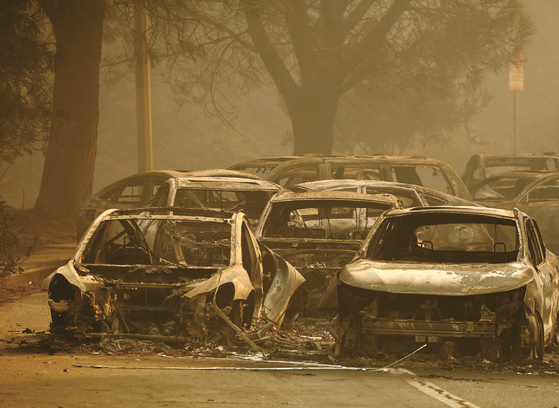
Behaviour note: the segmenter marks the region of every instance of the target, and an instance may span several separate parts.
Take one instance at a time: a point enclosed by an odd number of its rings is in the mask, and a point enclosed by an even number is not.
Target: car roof
[[[438,190],[427,189],[420,186],[404,183],[388,181],[368,180],[342,179],[331,179],[329,180],[322,180],[300,183],[290,187],[290,189],[295,190],[296,189],[302,191],[324,191],[331,188],[346,187],[353,187],[364,186],[393,188],[405,190],[418,190],[423,189],[440,193]]]
[[[539,178],[544,178],[548,176],[559,175],[559,171],[539,170],[522,170],[518,171],[510,171],[497,174],[491,176],[486,179],[491,180],[506,178],[530,178],[534,179]]]
[[[449,213],[458,214],[464,214],[479,215],[492,216],[502,218],[516,219],[515,212],[518,210],[507,210],[487,207],[467,206],[438,206],[436,207],[418,207],[403,209],[394,209],[390,210],[385,213],[386,218],[394,216],[404,216],[412,214],[451,214]]]
[[[92,196],[96,196],[102,194],[123,182],[130,179],[146,177],[155,177],[172,178],[176,178],[181,177],[189,173],[188,172],[176,170],[154,170],[145,172],[137,173],[121,178],[103,187],[95,192]]]
[[[253,159],[238,163],[229,168],[232,169],[243,166],[246,167],[265,167],[271,165],[278,165],[286,162],[297,161],[305,161],[316,162],[347,160],[354,161],[358,160],[367,161],[396,161],[411,162],[415,163],[420,162],[447,163],[440,160],[425,157],[420,155],[408,156],[399,156],[382,154],[362,155],[355,155],[351,154],[343,155],[337,155],[323,156],[319,154],[308,154],[310,155],[296,156],[282,156]]]
[[[394,195],[398,195],[397,191],[408,191],[412,192],[416,195],[423,194],[437,197],[442,200],[447,200],[448,203],[465,206],[469,205],[478,206],[479,204],[473,202],[459,197],[430,188],[413,184],[389,181],[367,180],[341,179],[335,179],[331,180],[321,180],[301,183],[288,187],[294,191],[300,192],[305,191],[328,191],[335,188],[364,186],[383,189],[392,190]]]
[[[212,218],[224,220],[230,220],[234,217],[235,213],[216,209],[189,208],[171,207],[147,207],[143,208],[123,209],[111,209],[104,212],[104,217],[107,219],[143,219],[160,218],[177,219],[208,218]],[[160,214],[163,212],[168,213],[173,213],[171,214]]]
[[[284,156],[268,157],[252,159],[240,162],[228,168],[231,170],[233,170],[238,167],[246,168],[247,167],[267,167],[276,166],[284,162],[295,160],[302,159],[309,157],[315,157],[320,155],[308,155],[303,156]]]
[[[234,177],[213,177],[191,176],[187,175],[175,179],[177,188],[203,188],[235,190],[242,191],[251,190],[260,191],[264,190],[277,192],[282,188],[275,183],[259,179],[254,179]]]
[[[223,169],[209,169],[205,170],[201,170],[191,171],[186,174],[186,176],[191,177],[226,177],[232,177],[253,179],[258,180],[262,180],[262,178],[256,175],[243,171],[239,170]]]
[[[284,190],[271,199],[270,203],[300,201],[323,200],[355,201],[383,203],[388,204],[393,207],[397,205],[397,199],[393,196],[388,194],[384,195],[376,195],[348,192],[326,191],[293,192],[289,190]]]
[[[492,155],[488,156],[481,154],[474,155],[470,160],[477,158],[478,162],[483,161],[484,167],[495,167],[504,165],[508,166],[523,165],[529,165],[529,164],[539,160],[546,160],[550,159],[555,160],[559,160],[559,154],[552,152],[540,154],[529,154],[507,155]]]

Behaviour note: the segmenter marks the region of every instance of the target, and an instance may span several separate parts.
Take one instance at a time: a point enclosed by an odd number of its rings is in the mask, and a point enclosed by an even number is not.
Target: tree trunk
[[[307,89],[303,87],[299,91],[295,97],[286,99],[289,112],[291,117],[294,137],[294,146],[293,155],[300,155],[314,153],[319,153],[323,155],[331,155],[333,146],[333,130],[339,99],[337,94],[320,90]]]
[[[80,206],[92,190],[98,126],[99,73],[105,5],[105,0],[69,0],[65,1],[41,0],[40,3],[50,20],[56,37],[57,53],[55,71],[53,103],[54,107],[53,119],[46,156],[40,191],[35,210],[42,215],[54,217],[74,216]]]

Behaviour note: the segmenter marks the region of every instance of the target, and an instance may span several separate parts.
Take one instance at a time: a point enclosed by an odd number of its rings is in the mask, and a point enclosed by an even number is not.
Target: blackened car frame
[[[321,301],[320,308],[334,308],[339,314],[331,329],[337,343],[335,353],[360,350],[373,356],[382,351],[390,352],[391,347],[427,343],[437,347],[448,341],[455,342],[462,350],[475,353],[481,351],[486,359],[497,360],[509,356],[526,356],[531,354],[541,360],[546,346],[556,338],[559,301],[558,257],[546,250],[535,221],[519,210],[509,211],[477,207],[433,207],[387,211],[376,223],[355,259],[341,270]]]
[[[345,179],[341,180],[324,180],[301,183],[290,187],[290,190],[297,192],[312,191],[348,191],[366,194],[373,194],[377,195],[386,194],[390,194],[398,198],[404,208],[416,207],[439,206],[471,206],[482,205],[458,197],[425,187],[414,184],[409,184],[397,182],[370,180],[360,180]]]
[[[337,179],[337,180],[348,179],[389,181],[420,185],[468,200],[472,200],[469,191],[453,168],[446,162],[421,156],[354,155],[332,156],[308,155],[310,156],[282,157],[260,158],[236,164],[229,168],[235,170],[249,172],[287,188],[297,184],[311,181]]]
[[[48,289],[53,331],[71,328],[93,335],[119,336],[156,339],[175,342],[232,340],[238,334],[253,347],[257,348],[247,333],[255,319],[269,323],[268,327],[279,326],[284,319],[292,295],[304,280],[297,271],[280,257],[257,244],[245,214],[195,209],[183,210],[174,208],[174,215],[157,215],[141,210],[108,210],[96,219],[84,236],[71,260],[46,279],[42,289]],[[148,245],[137,223],[151,219],[159,219],[160,232],[153,248]]]
[[[301,312],[314,317],[318,314],[318,304],[331,279],[340,268],[351,260],[360,246],[368,231],[385,210],[400,207],[397,199],[390,195],[373,195],[348,192],[338,192],[330,191],[294,193],[285,189],[272,198],[263,213],[255,232],[257,240],[282,256],[289,262],[305,277],[306,281],[300,293],[302,297],[293,301],[301,301]]]
[[[543,238],[548,248],[555,253],[559,253],[559,172],[539,171],[515,171],[498,174],[487,178],[472,186],[472,194],[476,203],[486,206],[511,210],[517,208],[526,213],[539,223]]]
[[[76,219],[77,235],[78,241],[87,228],[101,213],[109,209],[129,209],[147,207],[152,201],[159,188],[166,180],[185,176],[194,177],[230,177],[260,180],[259,177],[245,172],[225,169],[211,169],[198,171],[176,170],[157,170],[140,173],[129,176],[109,184],[87,198],[80,208]]]
[[[513,171],[555,171],[559,170],[559,155],[553,151],[541,154],[500,155],[491,156],[487,156],[483,154],[476,154],[471,157],[466,166],[462,179],[466,186],[470,189],[477,183],[489,177],[503,173]]]
[[[228,211],[243,211],[252,223],[256,224],[264,208],[272,196],[281,190],[280,186],[272,182],[246,177],[204,176],[201,170],[185,176],[169,178],[161,187],[157,193],[150,207],[168,207],[191,208],[214,209]],[[231,170],[222,170],[225,172],[236,173]]]

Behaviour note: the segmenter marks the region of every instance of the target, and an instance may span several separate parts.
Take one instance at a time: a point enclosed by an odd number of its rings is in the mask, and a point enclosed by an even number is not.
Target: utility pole
[[[148,30],[148,14],[143,0],[134,0],[134,24],[135,66],[136,92],[136,112],[137,134],[137,156],[138,172],[153,171],[152,137],[151,102],[150,73],[148,46],[149,41]]]
[[[523,54],[517,53],[519,54],[512,54],[510,58],[509,69],[509,88],[514,91],[513,102],[513,154],[518,155],[517,142],[517,92],[524,90],[524,66],[523,68],[524,59]]]

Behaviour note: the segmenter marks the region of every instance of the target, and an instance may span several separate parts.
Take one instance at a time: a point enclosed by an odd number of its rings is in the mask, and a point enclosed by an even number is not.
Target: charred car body
[[[255,232],[257,240],[282,256],[296,268],[305,277],[306,282],[303,286],[301,303],[307,315],[317,315],[319,301],[332,278],[340,268],[351,260],[359,248],[368,231],[383,212],[399,206],[396,197],[388,195],[379,196],[346,192],[315,192],[295,193],[285,190],[272,198],[263,213]]]
[[[472,193],[476,202],[485,206],[501,208],[510,210],[517,208],[535,219],[539,224],[543,238],[548,248],[555,253],[559,253],[559,172],[537,171],[516,171],[498,174],[481,181],[472,187]]]
[[[125,209],[140,208],[148,206],[161,185],[171,177],[181,177],[188,173],[184,171],[166,170],[160,170],[135,174],[112,183],[104,187],[86,199],[79,210],[76,220],[77,236],[78,242],[88,227],[100,214],[109,209]]]
[[[554,254],[546,250],[534,220],[518,210],[508,211],[474,207],[438,207],[388,211],[377,221],[355,259],[341,270],[321,302],[321,307],[337,307],[339,314],[331,328],[336,340],[336,352],[360,350],[372,355],[394,344],[432,343],[455,342],[482,352],[486,358],[497,360],[503,355],[523,355],[532,350],[539,359],[543,358],[544,348],[556,337],[559,300],[559,284],[558,263]]]
[[[390,194],[398,198],[404,208],[416,207],[439,206],[462,206],[481,205],[452,195],[428,188],[413,184],[386,181],[364,180],[356,180],[347,179],[343,180],[323,180],[296,184],[289,189],[296,192],[313,191],[348,191],[366,194]]]
[[[103,212],[109,209],[130,209],[147,207],[151,203],[159,188],[170,178],[177,178],[186,176],[191,177],[236,178],[245,178],[257,180],[262,180],[257,176],[246,172],[222,169],[210,169],[197,171],[179,170],[162,170],[145,172],[132,175],[107,185],[86,199],[79,211],[76,219],[77,235],[78,241],[91,223]]]
[[[229,168],[261,175],[263,179],[271,181],[280,185],[285,189],[297,184],[311,181],[337,179],[380,180],[414,184],[426,187],[466,199],[471,200],[469,191],[453,168],[446,162],[419,156],[352,155],[333,156],[308,155],[310,156],[265,158],[251,160],[234,165]]]
[[[554,152],[548,152],[543,154],[504,155],[492,156],[486,156],[482,154],[476,154],[471,157],[466,166],[462,179],[469,189],[479,182],[491,176],[511,171],[559,171],[559,155]]]
[[[263,318],[279,326],[284,318],[291,296],[304,280],[296,270],[281,258],[257,243],[245,214],[205,210],[174,210],[174,215],[146,214],[145,210],[109,210],[95,220],[80,243],[72,259],[45,280],[42,289],[48,289],[53,329],[74,327],[83,332],[108,333],[131,336],[156,335],[171,338],[217,341],[221,338],[230,338],[249,329],[254,318]],[[147,219],[159,219],[161,232],[153,248],[148,245],[137,223]]]
[[[160,188],[153,200],[151,207],[168,207],[214,209],[233,212],[240,211],[244,212],[255,225],[271,197],[281,189],[280,185],[267,181],[247,178],[233,177],[212,177],[199,175],[193,176],[189,175],[177,178],[170,178]],[[222,171],[234,173],[231,169]],[[203,174],[202,170],[197,174]]]

